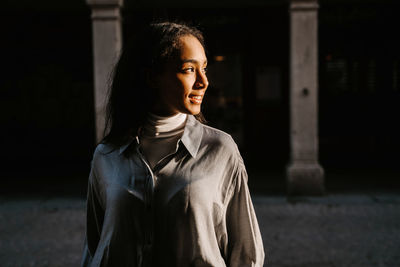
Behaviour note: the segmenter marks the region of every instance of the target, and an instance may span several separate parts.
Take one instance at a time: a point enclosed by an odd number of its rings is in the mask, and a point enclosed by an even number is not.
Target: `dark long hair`
[[[148,85],[148,71],[157,74],[162,72],[167,61],[178,55],[180,44],[180,37],[190,35],[196,37],[205,48],[203,34],[197,29],[187,25],[169,22],[162,23],[154,23],[142,28],[134,34],[124,47],[121,54],[112,76],[112,80],[108,95],[108,101],[106,109],[106,123],[102,143],[108,143],[118,147],[124,144],[137,135],[139,129],[143,124],[149,111],[152,106],[154,92],[154,88]],[[201,113],[195,116],[199,121],[205,121]]]

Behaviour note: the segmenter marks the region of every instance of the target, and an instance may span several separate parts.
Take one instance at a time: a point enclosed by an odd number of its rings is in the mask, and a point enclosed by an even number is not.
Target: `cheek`
[[[192,78],[190,77],[182,77],[178,75],[165,81],[163,88],[161,89],[160,96],[173,101],[173,102],[177,101],[181,101],[182,99],[186,99],[189,94],[191,93],[191,89],[194,82]]]
[[[187,94],[186,93],[184,88],[180,82],[176,80],[169,83],[168,82],[168,86],[164,87],[160,95],[163,101],[167,102],[170,105],[176,106],[180,106],[185,99]]]
[[[183,79],[185,80],[180,80],[180,87],[182,92],[186,95],[190,94],[194,83],[194,79],[192,82],[192,79]]]

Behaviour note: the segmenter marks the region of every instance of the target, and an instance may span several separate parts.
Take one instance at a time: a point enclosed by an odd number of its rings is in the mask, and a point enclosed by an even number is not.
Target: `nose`
[[[209,84],[206,74],[203,72],[198,72],[197,76],[196,77],[195,88],[198,89],[207,89],[207,88]]]

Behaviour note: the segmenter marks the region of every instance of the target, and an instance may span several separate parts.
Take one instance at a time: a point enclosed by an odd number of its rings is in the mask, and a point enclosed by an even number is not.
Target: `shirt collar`
[[[195,158],[198,152],[200,146],[203,133],[203,128],[201,123],[197,121],[197,119],[192,115],[188,115],[185,127],[184,132],[180,140],[193,158]],[[119,149],[119,154],[122,154],[134,141],[139,146],[139,139],[137,135],[136,138],[131,138],[126,144],[122,145]]]
[[[134,138],[131,138],[126,144],[122,145],[119,149],[119,153],[120,155],[131,145],[134,140],[136,140],[137,145],[138,143],[138,137]]]
[[[198,152],[201,143],[203,132],[203,125],[192,115],[188,115],[187,121],[186,123],[184,132],[181,138],[181,141],[193,158],[195,158]]]

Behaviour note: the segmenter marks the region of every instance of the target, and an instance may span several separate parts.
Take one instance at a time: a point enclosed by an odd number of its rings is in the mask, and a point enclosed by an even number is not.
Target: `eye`
[[[195,68],[193,67],[187,67],[183,69],[182,72],[186,73],[190,73],[195,71]]]
[[[206,66],[204,69],[203,67],[203,73],[207,73],[208,69]]]

